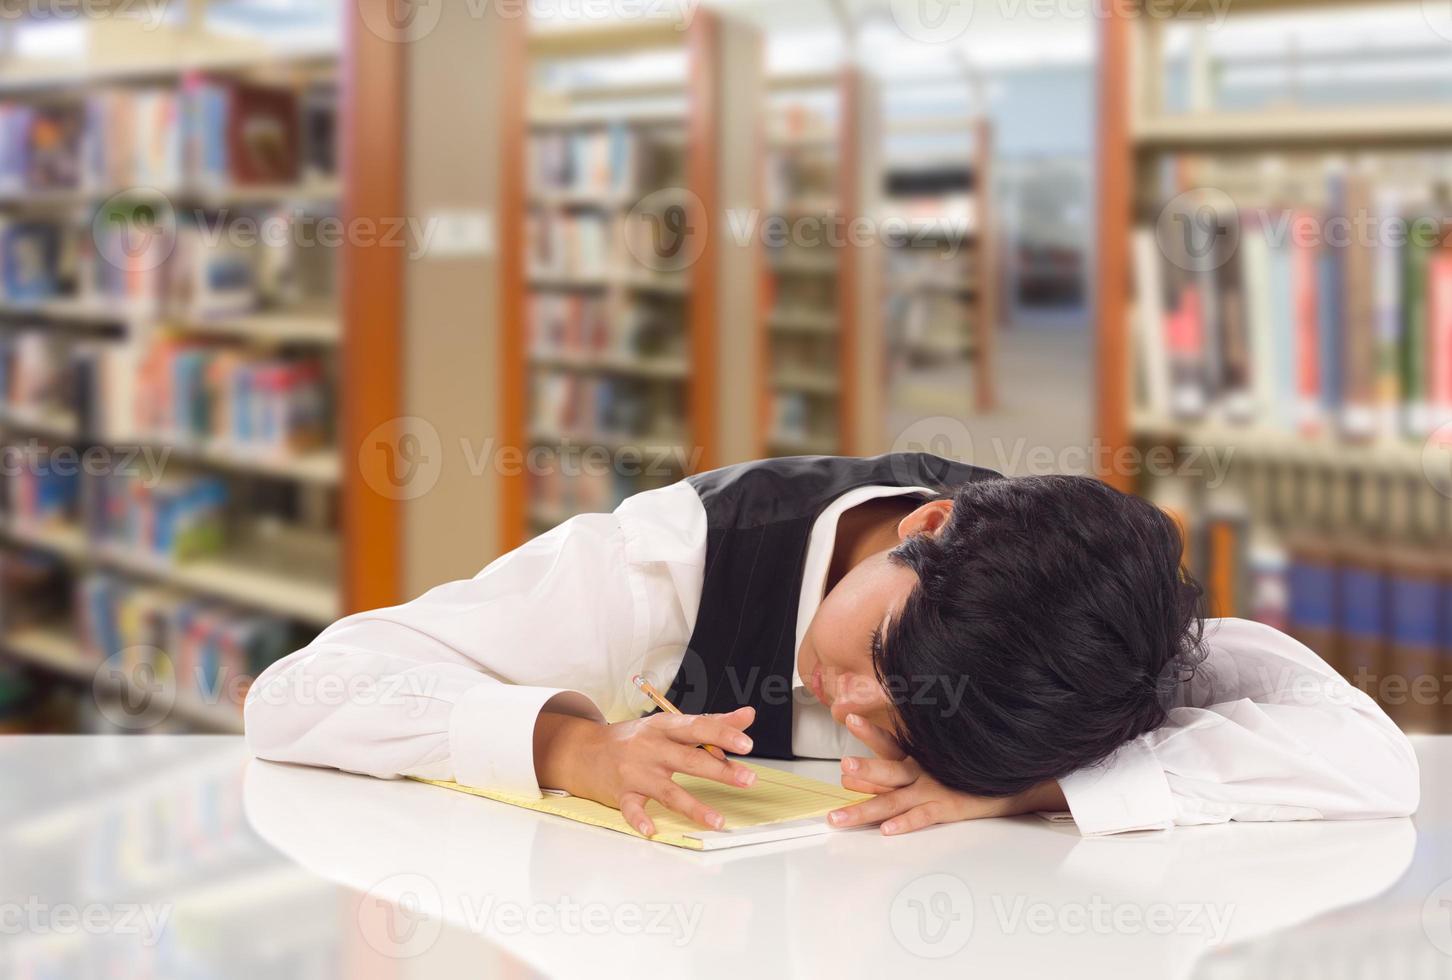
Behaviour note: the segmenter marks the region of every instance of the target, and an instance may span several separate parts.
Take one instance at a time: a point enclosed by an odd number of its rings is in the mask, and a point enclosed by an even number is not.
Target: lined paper
[[[798,823],[782,837],[801,836],[799,822],[824,816],[830,810],[870,798],[831,784],[773,768],[744,763],[757,773],[757,782],[750,788],[735,788],[694,776],[677,774],[675,781],[703,803],[721,813],[726,823],[722,832],[711,832],[651,800],[645,809],[655,823],[657,832],[650,841],[696,850],[707,848],[702,838],[710,838],[710,848],[731,846],[732,831],[755,830],[748,836],[750,844],[776,839],[756,830],[775,824]],[[584,798],[547,795],[540,799],[518,796],[446,781],[418,781],[642,838],[617,810]]]

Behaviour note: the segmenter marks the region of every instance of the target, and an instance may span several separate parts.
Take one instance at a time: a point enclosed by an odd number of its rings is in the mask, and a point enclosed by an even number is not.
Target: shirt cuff
[[[540,796],[533,755],[534,729],[539,714],[547,707],[556,712],[603,722],[603,716],[588,697],[578,692],[563,689],[483,683],[469,690],[453,706],[449,724],[450,747],[455,781],[465,785],[533,798]]]
[[[1139,739],[1124,744],[1107,762],[1074,772],[1058,781],[1075,822],[1083,836],[1095,836],[1145,830],[1161,830],[1173,827],[1175,810],[1166,777],[1149,746]]]

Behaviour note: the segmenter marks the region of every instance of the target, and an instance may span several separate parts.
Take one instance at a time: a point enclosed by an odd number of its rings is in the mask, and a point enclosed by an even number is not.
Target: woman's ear
[[[897,531],[901,541],[913,535],[921,533],[936,534],[946,525],[951,516],[954,503],[949,499],[939,499],[925,503],[903,518],[899,523]]]

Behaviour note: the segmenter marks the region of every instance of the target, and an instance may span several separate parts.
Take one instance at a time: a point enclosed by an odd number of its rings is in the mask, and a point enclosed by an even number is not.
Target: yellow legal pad
[[[710,850],[821,834],[829,829],[824,817],[829,810],[870,798],[828,783],[776,769],[748,764],[757,774],[757,781],[751,788],[734,788],[698,777],[676,774],[676,782],[704,804],[720,812],[726,821],[723,831],[709,831],[650,800],[646,808],[658,832],[648,840],[694,850]],[[596,802],[578,797],[547,795],[541,800],[438,780],[419,781],[642,838],[619,811]]]

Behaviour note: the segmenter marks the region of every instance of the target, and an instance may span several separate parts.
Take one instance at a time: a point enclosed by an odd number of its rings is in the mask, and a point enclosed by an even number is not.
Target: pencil
[[[658,707],[663,711],[677,715],[684,714],[657,690],[643,675],[637,674],[632,677],[632,683]],[[723,751],[713,745],[705,744],[700,747],[724,760],[725,756]]]

